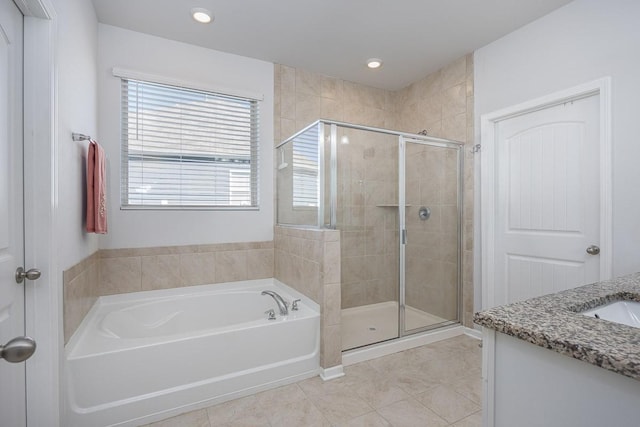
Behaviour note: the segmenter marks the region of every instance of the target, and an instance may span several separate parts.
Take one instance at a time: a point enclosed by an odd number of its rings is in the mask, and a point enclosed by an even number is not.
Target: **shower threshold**
[[[398,337],[398,302],[393,300],[385,302],[344,309],[341,313],[342,350],[347,350],[393,339]],[[406,305],[405,314],[405,322],[407,330],[422,328],[449,322],[448,320]]]

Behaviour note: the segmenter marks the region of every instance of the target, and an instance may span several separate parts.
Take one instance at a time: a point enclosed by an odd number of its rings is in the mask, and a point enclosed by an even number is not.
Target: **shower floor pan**
[[[344,309],[341,313],[342,349],[347,350],[391,339],[398,337],[398,302],[394,301],[385,302]],[[439,324],[448,320],[406,305],[406,329],[409,330]]]

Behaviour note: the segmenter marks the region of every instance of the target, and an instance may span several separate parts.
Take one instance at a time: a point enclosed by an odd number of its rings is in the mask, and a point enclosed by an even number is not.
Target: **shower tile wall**
[[[398,192],[398,150],[396,137],[357,130],[338,128],[338,139],[349,138],[338,144],[338,197],[337,224],[341,232],[342,252],[342,309],[388,301],[396,301],[398,297],[398,230],[397,214]]]
[[[425,129],[430,136],[443,137],[466,143],[465,149],[463,235],[463,323],[472,328],[473,302],[473,157],[469,152],[473,142],[473,55],[469,54],[399,91],[387,91],[316,74],[305,70],[275,64],[275,106],[274,141],[278,143],[319,118],[342,121],[415,133]],[[342,236],[347,240],[341,245],[346,258],[363,247],[363,235],[355,234]],[[343,288],[343,308],[352,304],[356,295],[364,295],[358,286],[352,287]],[[364,276],[355,260],[354,270],[350,272],[351,266],[345,263],[343,277],[354,283],[364,283],[353,278]],[[351,212],[355,221],[364,217],[355,207]],[[391,296],[391,290],[386,293],[373,290],[369,294]]]
[[[276,144],[287,138],[311,123],[319,119],[342,121],[370,126],[383,127],[392,127],[393,111],[395,107],[392,98],[392,92],[317,74],[304,70],[276,64],[274,73],[275,77],[274,85],[275,95],[274,115],[275,119],[274,128],[274,140]]]

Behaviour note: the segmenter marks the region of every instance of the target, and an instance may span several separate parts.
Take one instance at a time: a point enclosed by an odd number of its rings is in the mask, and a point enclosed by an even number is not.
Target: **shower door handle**
[[[407,231],[408,230],[404,229],[402,231],[402,241],[401,239],[402,244],[407,244]]]

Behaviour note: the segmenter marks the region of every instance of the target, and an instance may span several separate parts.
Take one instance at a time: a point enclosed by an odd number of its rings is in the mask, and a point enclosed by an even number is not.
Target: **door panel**
[[[404,245],[404,314],[404,331],[419,331],[440,325],[445,322],[458,320],[459,272],[459,168],[459,150],[455,148],[436,146],[405,139],[405,204],[400,208],[406,230],[406,241]]]
[[[23,265],[24,256],[22,176],[22,73],[22,47],[22,15],[11,0],[0,0],[0,344],[5,344],[14,337],[21,336],[25,334],[24,317],[24,288],[15,281],[16,268]],[[24,426],[26,422],[25,391],[25,363],[9,363],[0,359],[0,412],[2,419],[1,424],[9,426]]]
[[[498,123],[496,147],[497,153],[496,245],[495,249],[496,305],[513,302],[599,280],[599,257],[587,254],[586,247],[598,243],[600,234],[599,165],[599,99],[597,95],[525,114]]]
[[[341,265],[342,347],[345,350],[397,338],[399,329],[398,322],[399,256],[398,239],[398,136],[357,129],[338,127],[336,135],[337,143],[337,180],[336,227],[341,232]]]

